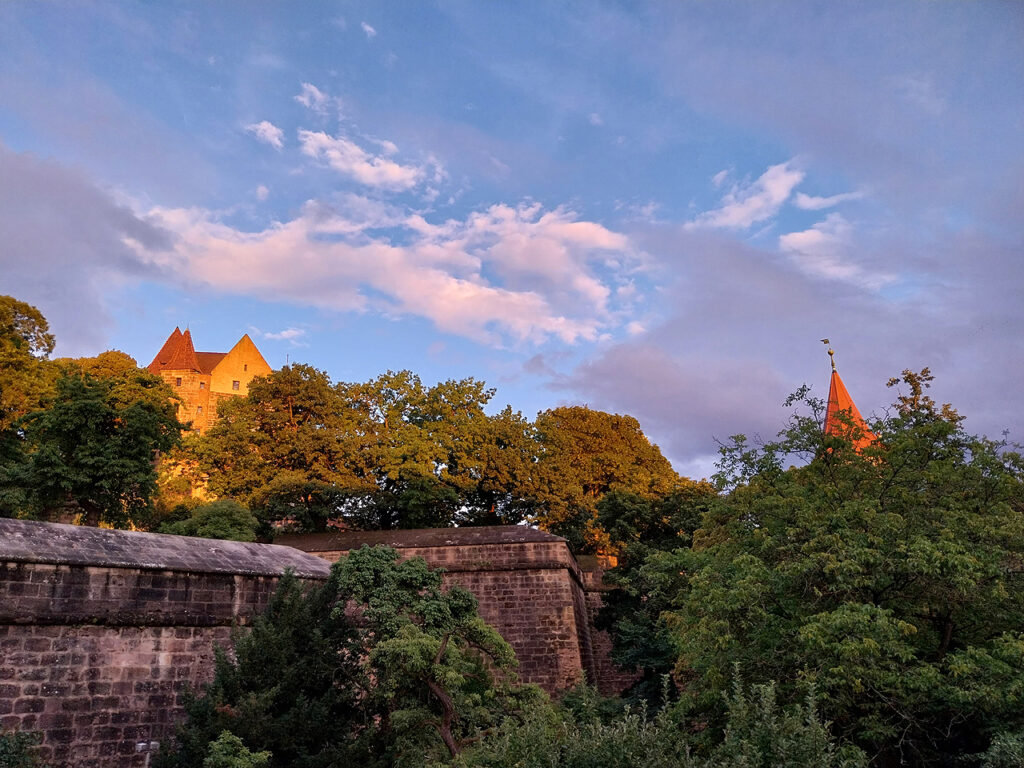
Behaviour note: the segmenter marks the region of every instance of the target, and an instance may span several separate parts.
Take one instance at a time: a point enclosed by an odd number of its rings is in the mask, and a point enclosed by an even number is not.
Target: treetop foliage
[[[323,371],[295,364],[251,383],[248,396],[222,404],[218,423],[202,439],[190,441],[186,455],[216,495],[235,498],[247,504],[265,524],[285,518],[308,530],[324,530],[332,519],[359,528],[434,527],[457,525],[515,524],[527,520],[566,537],[581,551],[614,546],[598,519],[597,502],[608,492],[620,490],[651,498],[694,485],[679,476],[640,430],[637,420],[578,407],[545,410],[532,423],[509,406],[493,415],[485,410],[495,392],[476,379],[451,380],[427,387],[411,372],[389,372],[365,383],[333,383]]]
[[[897,382],[909,387],[889,415],[869,425],[879,440],[857,451],[852,440],[822,433],[822,404],[800,392],[793,401],[809,406],[810,414],[797,414],[779,440],[753,446],[740,435],[723,448],[719,482],[725,493],[703,500],[699,527],[670,546],[663,541],[631,558],[617,578],[625,587],[622,606],[609,620],[622,640],[639,642],[652,671],[669,660],[684,706],[715,719],[723,716],[720,703],[737,663],[752,682],[786,681],[779,694],[792,701],[813,681],[823,715],[833,722],[834,732],[861,745],[877,764],[926,765],[937,755],[979,753],[996,734],[1020,731],[1024,702],[1024,463],[1010,446],[967,434],[952,407],[936,405],[925,393],[931,374],[906,371]],[[800,455],[808,460],[804,466],[785,466]]]

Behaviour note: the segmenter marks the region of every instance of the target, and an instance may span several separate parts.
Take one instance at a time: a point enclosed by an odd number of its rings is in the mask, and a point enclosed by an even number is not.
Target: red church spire
[[[840,436],[850,436],[854,447],[859,451],[877,441],[876,436],[870,431],[837,372],[834,360],[834,350],[829,346],[828,351],[832,368],[830,387],[824,429],[825,435]],[[856,428],[859,436],[850,435],[852,428]],[[822,339],[823,343],[830,344],[829,339]]]

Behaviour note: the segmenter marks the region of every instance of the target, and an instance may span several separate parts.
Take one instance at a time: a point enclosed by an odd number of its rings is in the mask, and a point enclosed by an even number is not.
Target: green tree
[[[187,703],[188,720],[179,733],[175,750],[166,750],[157,763],[163,767],[200,765],[215,740],[226,730],[238,737],[247,750],[271,752],[270,766],[305,768],[358,764],[369,766],[421,765],[453,756],[515,709],[539,695],[533,687],[518,688],[512,684],[513,651],[477,614],[474,597],[458,587],[442,591],[440,572],[430,570],[420,558],[399,562],[395,550],[362,548],[336,563],[326,584],[306,585],[285,576],[266,613],[255,621],[251,631],[236,636],[233,656],[219,655],[215,675],[204,696]]]
[[[48,408],[25,415],[18,423],[18,450],[0,465],[0,505],[7,514],[42,514],[59,508],[76,507],[83,513],[85,524],[124,525],[134,520],[145,521],[151,512],[156,485],[155,455],[173,447],[179,439],[182,425],[176,419],[170,391],[160,379],[134,365],[134,361],[121,353],[105,353],[104,364],[112,369],[97,370],[97,376],[87,372],[90,361],[61,361],[53,399]]]
[[[606,531],[618,555],[617,566],[605,573],[605,582],[617,588],[606,593],[595,623],[599,629],[609,630],[614,640],[611,658],[622,669],[638,672],[640,676],[627,695],[654,704],[662,697],[661,680],[675,667],[675,647],[670,631],[662,619],[662,613],[672,606],[671,600],[678,593],[683,576],[662,567],[662,559],[677,547],[689,545],[703,515],[716,498],[714,487],[704,481],[682,487],[665,497],[649,498],[619,490],[608,492],[598,503],[598,524]]]
[[[534,519],[542,528],[567,538],[576,550],[590,552],[611,547],[610,536],[598,521],[597,503],[606,493],[619,490],[650,499],[667,495],[690,482],[676,473],[657,447],[646,438],[635,418],[575,406],[552,409],[538,414],[536,425],[541,447],[535,495],[539,507]]]
[[[821,709],[838,734],[856,740],[881,765],[927,765],[938,755],[977,753],[994,733],[1020,730],[1024,709],[1024,598],[1021,564],[1024,560],[1024,488],[1021,457],[1000,444],[966,434],[956,413],[922,395],[930,375],[905,372],[902,381],[911,387],[890,416],[871,425],[879,441],[859,452],[849,440],[821,433],[822,404],[797,395],[811,405],[810,415],[797,415],[780,441],[752,447],[740,436],[724,450],[719,479],[725,492],[711,505],[690,546],[649,559],[647,579],[661,578],[667,610],[662,616],[676,646],[676,679],[687,705],[714,716],[737,662],[754,682],[813,680],[821,697]],[[779,692],[792,701],[799,687],[790,684]],[[785,469],[784,465],[803,454],[807,465]]]
[[[228,731],[223,731],[216,741],[211,742],[207,756],[202,764],[204,768],[267,768],[271,756],[268,751],[254,753],[247,749],[239,738]]]
[[[520,521],[531,507],[529,484],[536,454],[531,425],[510,408],[490,417],[483,410],[495,392],[476,380],[447,381],[428,388],[411,372],[389,372],[367,382],[333,384],[327,375],[307,366],[290,366],[250,385],[248,396],[222,405],[219,421],[204,438],[194,442],[192,455],[214,494],[243,500],[265,523],[288,518],[307,530],[325,530],[330,519],[345,519],[348,524],[364,528],[426,527]]]
[[[195,507],[187,519],[164,523],[159,530],[163,533],[217,539],[252,542],[256,540],[256,531],[260,522],[246,507],[231,499],[222,499],[205,503]]]
[[[0,296],[0,440],[19,418],[42,407],[52,392],[54,375],[46,359],[52,353],[55,342],[45,318],[35,307],[8,296]]]

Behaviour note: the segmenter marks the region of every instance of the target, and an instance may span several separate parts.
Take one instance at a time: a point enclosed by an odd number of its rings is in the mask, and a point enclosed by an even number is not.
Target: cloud
[[[811,196],[798,192],[794,198],[794,205],[798,208],[805,210],[820,210],[832,207],[843,202],[860,199],[864,196],[862,192],[856,192],[844,193],[826,197],[819,197]]]
[[[280,150],[283,146],[283,131],[273,124],[265,120],[258,123],[250,124],[244,127],[246,131],[253,134],[257,140],[270,145]]]
[[[376,37],[377,33],[376,29],[366,22],[361,22],[361,27],[363,31],[368,39],[372,39]]]
[[[293,97],[295,101],[309,109],[320,114],[325,114],[329,101],[329,97],[315,86],[306,82],[302,82],[300,93]]]
[[[262,337],[266,339],[275,340],[282,340],[291,342],[294,345],[299,345],[299,339],[305,336],[306,332],[304,329],[290,327],[278,332],[262,332]]]
[[[779,237],[779,248],[789,255],[800,269],[807,274],[828,279],[846,281],[876,290],[895,280],[893,275],[880,273],[872,274],[865,271],[857,264],[850,261],[848,255],[851,238],[851,228],[849,222],[838,213],[831,213],[825,219],[807,230],[785,234]]]
[[[351,140],[341,136],[333,137],[323,132],[315,132],[302,129],[298,134],[303,154],[327,163],[329,167],[367,186],[388,190],[399,191],[410,189],[418,184],[425,176],[425,168],[400,164],[385,157],[398,150],[392,143],[386,142],[383,155],[375,155],[367,151]]]
[[[28,154],[15,152],[0,143],[0,232],[5,233],[0,255],[1,290],[38,307],[48,319],[58,340],[58,353],[64,355],[92,353],[102,343],[111,321],[108,302],[113,290],[138,279],[160,279],[160,274],[148,255],[167,253],[174,237],[151,219],[137,214],[77,172]]]
[[[757,180],[744,185],[735,185],[722,199],[720,208],[700,214],[694,221],[689,223],[689,227],[708,227],[734,229],[744,229],[770,218],[776,214],[789,197],[793,190],[804,178],[804,172],[793,168],[792,161],[769,167]]]
[[[419,215],[352,195],[335,207],[309,202],[298,217],[257,232],[243,232],[219,221],[213,213],[198,209],[157,209],[152,215],[178,236],[173,252],[152,255],[154,265],[186,285],[200,285],[221,291],[335,310],[418,316],[431,320],[440,330],[497,346],[512,343],[540,343],[552,337],[570,344],[598,338],[602,330],[621,322],[610,286],[639,259],[627,237],[593,222],[582,221],[568,209],[543,210],[539,205],[495,205],[462,219],[431,223]],[[388,227],[390,238],[376,234]]]
[[[265,201],[269,196],[269,189],[264,185],[259,185],[256,189],[255,193],[258,200]]]
[[[588,115],[588,120],[591,125],[596,127],[604,125],[604,122],[600,114],[593,112]]]

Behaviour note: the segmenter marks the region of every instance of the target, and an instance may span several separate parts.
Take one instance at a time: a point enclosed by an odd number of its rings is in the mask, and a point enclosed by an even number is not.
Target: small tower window
[[[243,371],[247,371],[247,364],[243,364]]]
[[[200,382],[199,384],[199,388],[200,390],[204,390],[205,388],[205,382]]]
[[[181,377],[177,377],[176,380],[176,386],[181,386],[182,382],[182,378]]]
[[[201,415],[203,412],[203,407],[198,405],[196,411],[197,415]]]
[[[236,391],[240,389],[240,381],[236,380],[232,381],[232,390],[236,390]]]

